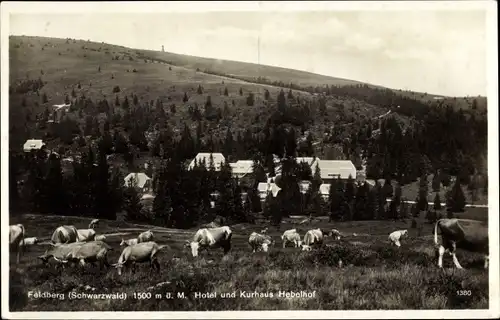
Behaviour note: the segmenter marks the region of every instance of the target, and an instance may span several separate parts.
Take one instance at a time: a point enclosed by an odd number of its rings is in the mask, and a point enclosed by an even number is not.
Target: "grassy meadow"
[[[107,235],[106,242],[113,247],[108,257],[109,263],[115,263],[121,251],[119,245],[121,238],[131,238],[151,227],[157,242],[170,246],[158,255],[162,271],[152,271],[148,264],[139,265],[135,274],[126,269],[120,277],[114,268],[100,270],[98,266],[87,265],[82,269],[69,267],[59,272],[52,263],[45,268],[36,257],[47,249],[48,245],[41,244],[30,247],[22,258],[19,266],[15,266],[12,254],[10,273],[10,311],[174,311],[253,310],[319,310],[428,309],[488,309],[488,272],[482,269],[483,261],[481,256],[459,251],[458,257],[465,270],[455,270],[450,256],[444,255],[444,270],[438,270],[433,248],[432,225],[422,223],[421,228],[411,229],[409,221],[365,221],[334,223],[318,220],[309,225],[297,225],[298,220],[286,219],[278,229],[270,226],[268,232],[277,242],[269,253],[252,253],[247,242],[249,234],[253,231],[259,232],[265,225],[238,224],[231,227],[233,231],[232,251],[224,258],[220,249],[201,253],[201,257],[193,258],[183,244],[196,230],[180,230],[103,220],[96,229],[97,233]],[[345,236],[341,241],[327,240],[324,246],[310,252],[301,252],[293,247],[282,248],[280,236],[285,229],[298,228],[302,236],[309,228],[338,228]],[[89,220],[76,217],[26,215],[11,217],[10,224],[21,223],[25,224],[27,237],[36,236],[47,241],[56,227],[63,224],[73,224],[78,228],[86,228]],[[68,299],[70,292],[103,293],[127,293],[127,299]],[[399,249],[389,245],[387,235],[396,229],[409,229],[409,237]],[[65,294],[65,300],[28,298],[28,291]],[[306,297],[288,298],[278,296],[280,291],[309,293]],[[487,210],[464,212],[463,217],[487,216]],[[215,298],[200,298],[198,294],[217,292]],[[470,290],[470,295],[457,295],[458,290]],[[90,286],[95,291],[84,291],[81,286]],[[222,298],[221,294],[231,294],[235,297]],[[165,298],[168,293],[172,295],[171,299]]]

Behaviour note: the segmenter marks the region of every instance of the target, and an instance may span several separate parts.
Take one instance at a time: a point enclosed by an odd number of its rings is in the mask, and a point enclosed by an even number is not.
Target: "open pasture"
[[[233,232],[232,251],[224,258],[221,249],[203,253],[196,260],[183,245],[197,230],[180,230],[149,226],[141,226],[123,222],[101,220],[96,230],[97,234],[107,234],[106,242],[113,247],[108,257],[109,263],[115,263],[121,251],[119,244],[122,238],[131,238],[148,229],[153,230],[157,243],[170,245],[158,255],[161,272],[151,270],[148,263],[139,266],[134,274],[125,268],[123,275],[119,277],[115,268],[100,270],[98,266],[70,267],[60,271],[52,263],[45,268],[36,257],[44,252],[50,245],[42,244],[30,247],[22,257],[20,265],[16,267],[11,255],[10,282],[10,305],[12,311],[144,311],[197,310],[268,310],[291,309],[329,310],[364,309],[429,309],[488,308],[488,272],[482,269],[482,260],[480,256],[459,251],[458,258],[466,270],[454,270],[450,256],[445,256],[443,271],[437,268],[433,250],[432,225],[424,224],[420,231],[409,228],[409,222],[366,221],[335,223],[319,220],[309,225],[300,225],[287,218],[279,229],[268,227],[268,232],[276,241],[276,246],[267,254],[260,252],[252,255],[247,236],[253,231],[259,232],[266,226],[242,224],[231,226]],[[346,235],[340,242],[327,238],[325,247],[308,252],[302,252],[293,247],[281,248],[280,236],[283,231],[294,227],[300,230],[301,236],[310,228],[336,228]],[[35,236],[47,241],[56,226],[73,223],[77,228],[86,228],[90,219],[71,217],[24,215],[11,218],[10,224],[23,223],[26,228],[26,237]],[[82,285],[94,289],[85,293],[127,293],[127,299],[68,299],[70,291],[81,292]],[[400,249],[390,246],[387,240],[388,232],[405,228],[409,229],[409,237]],[[51,298],[43,299],[28,298],[28,291],[65,294],[65,300]],[[289,292],[304,292],[315,296],[292,298],[278,297],[280,291]],[[216,298],[195,298],[196,293],[210,293],[216,292]],[[134,298],[133,293],[151,292],[151,299]],[[221,298],[221,294],[235,292],[235,297]],[[470,290],[470,294],[458,295],[457,290]],[[174,299],[165,299],[167,292],[172,293]],[[177,293],[184,294],[186,298],[177,298]],[[163,298],[156,298],[159,292]],[[337,263],[342,259],[342,267]]]

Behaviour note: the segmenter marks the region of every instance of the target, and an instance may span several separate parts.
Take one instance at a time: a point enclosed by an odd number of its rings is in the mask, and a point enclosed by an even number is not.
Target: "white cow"
[[[57,228],[56,229],[53,233],[53,234],[51,238],[52,243],[56,244],[57,243],[70,243],[79,241],[78,231],[77,230],[74,226],[70,225],[64,225]]]
[[[158,263],[156,255],[162,249],[169,246],[165,245],[159,245],[155,242],[151,241],[149,242],[144,242],[129,246],[125,247],[122,252],[119,258],[117,263],[112,265],[118,269],[118,274],[121,275],[123,266],[127,266],[132,264],[132,271],[135,271],[135,262],[150,262],[151,267],[160,270],[160,264]]]
[[[78,236],[78,240],[77,241],[83,242],[90,241],[94,241],[95,239],[96,233],[94,229],[77,229]]]
[[[122,239],[120,246],[127,246],[134,245],[139,243],[153,241],[154,236],[152,231],[150,230],[143,232],[136,238],[132,238],[127,240]]]
[[[62,263],[74,262],[72,259],[72,253],[84,244],[84,242],[74,242],[70,243],[60,243],[52,244],[52,247],[46,250],[44,254],[38,257],[44,264],[48,263],[50,258],[54,258],[57,262]]]
[[[93,219],[90,223],[88,227],[90,229],[94,229],[96,227],[100,220],[98,219]]]
[[[390,233],[388,238],[389,238],[390,243],[396,245],[397,247],[401,247],[401,241],[403,237],[407,237],[408,236],[408,232],[405,228],[404,230],[398,230],[391,233]]]
[[[68,260],[79,261],[80,265],[85,267],[85,262],[89,262],[93,264],[99,261],[101,269],[104,266],[109,266],[107,258],[108,251],[114,250],[109,245],[102,241],[91,241],[84,243],[80,246],[71,251],[68,255]]]
[[[319,228],[307,231],[304,237],[302,248],[303,251],[309,251],[311,250],[311,246],[315,245],[319,246],[323,244],[324,235],[322,230]]]
[[[36,237],[28,237],[21,241],[20,244],[22,246],[29,246],[34,245],[40,242],[38,238]]]
[[[302,243],[300,235],[297,231],[296,229],[289,229],[284,232],[281,237],[283,244],[283,248],[285,248],[288,243],[293,243],[295,248],[301,247]]]
[[[104,235],[96,235],[94,240],[97,241],[104,241],[106,240],[106,236]]]
[[[9,228],[9,239],[11,252],[12,251],[16,250],[17,254],[17,264],[19,264],[20,260],[20,254],[22,250],[22,246],[21,243],[24,242],[25,236],[25,229],[23,225],[22,224],[19,224],[15,225],[10,225]]]
[[[135,245],[139,243],[137,238],[134,238],[126,240],[125,241],[122,237],[122,240],[120,244],[120,246],[128,246]]]
[[[255,232],[252,232],[249,237],[248,241],[254,253],[257,251],[261,250],[264,252],[268,252],[269,246],[273,244],[273,242],[270,236],[263,235]]]
[[[153,241],[154,236],[152,231],[150,230],[148,230],[144,232],[140,233],[137,239],[138,241],[138,243],[145,242]]]
[[[452,257],[456,268],[463,269],[456,256],[456,248],[460,248],[472,252],[482,253],[485,259],[484,264],[484,268],[487,269],[489,260],[489,246],[488,227],[487,222],[465,219],[441,219],[436,222],[434,229],[434,242],[437,247],[438,259],[438,267],[442,269],[443,257],[444,253],[448,251]],[[441,232],[442,244],[438,245],[438,236],[437,231],[438,227]]]
[[[200,249],[208,250],[210,248],[223,248],[224,252],[224,255],[230,251],[231,247],[231,241],[232,233],[231,229],[227,226],[216,228],[204,228],[197,231],[193,237],[192,241],[186,240],[186,244],[185,247],[190,247],[193,257],[197,257]]]
[[[327,236],[329,236],[337,240],[340,240],[341,238],[341,233],[336,229],[332,229],[328,232]]]

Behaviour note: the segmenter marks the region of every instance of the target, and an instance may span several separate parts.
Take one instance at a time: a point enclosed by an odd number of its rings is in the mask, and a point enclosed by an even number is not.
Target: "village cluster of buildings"
[[[305,163],[310,166],[312,174],[319,166],[322,183],[320,186],[319,191],[325,200],[328,199],[330,185],[333,179],[338,179],[345,182],[350,177],[357,181],[364,180],[364,176],[363,172],[357,171],[351,160],[322,160],[317,157],[296,157],[297,163]],[[276,176],[272,177],[268,177],[267,182],[262,182],[258,184],[258,190],[261,201],[264,201],[270,191],[275,198],[281,189],[276,183],[276,180],[280,178],[281,172],[280,159],[275,157],[276,169],[275,167]],[[208,168],[210,161],[210,155],[212,157],[215,170],[219,171],[222,165],[225,161],[225,157],[220,153],[199,153],[191,162],[188,168],[191,169],[197,164],[204,163]],[[239,160],[234,163],[230,163],[232,170],[233,177],[242,179],[253,173],[253,160]],[[311,181],[301,181],[299,185],[301,193],[306,194],[311,186]]]
[[[322,183],[320,186],[319,191],[326,201],[328,198],[330,186],[333,179],[338,179],[345,182],[350,176],[357,181],[364,180],[364,175],[362,171],[357,171],[353,163],[349,160],[323,160],[317,157],[296,157],[297,163],[305,163],[310,166],[312,174],[319,166]],[[132,182],[142,195],[142,200],[155,198],[153,197],[152,178],[143,172],[134,172],[128,174],[124,179],[124,186],[129,186]],[[265,201],[269,191],[275,198],[281,189],[276,182],[281,177],[281,166],[280,159],[275,156],[275,162],[276,166],[275,171],[276,175],[273,178],[268,175],[267,182],[262,182],[258,184],[258,190],[261,201]],[[192,170],[196,164],[204,164],[208,170],[210,163],[210,158],[212,158],[214,167],[216,171],[220,171],[226,160],[222,153],[198,153],[194,159],[188,164],[188,170]],[[233,177],[240,179],[251,176],[253,172],[253,160],[240,160],[230,164]],[[24,151],[39,150],[45,147],[45,143],[41,140],[33,139],[28,139],[24,145]],[[311,186],[311,181],[301,181],[299,185],[301,193],[306,194]],[[246,192],[241,196],[246,199]]]

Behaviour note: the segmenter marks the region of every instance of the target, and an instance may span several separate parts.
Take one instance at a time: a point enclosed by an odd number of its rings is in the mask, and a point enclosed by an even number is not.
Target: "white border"
[[[488,43],[487,59],[488,79],[487,88],[488,110],[488,137],[489,211],[490,261],[489,278],[490,308],[486,310],[415,310],[393,311],[236,311],[210,312],[90,312],[8,312],[8,288],[9,270],[7,243],[8,239],[7,232],[1,232],[2,278],[2,318],[17,319],[97,319],[102,318],[111,319],[136,318],[163,319],[168,318],[199,319],[254,318],[265,319],[288,318],[293,319],[316,318],[320,319],[333,318],[395,318],[399,319],[436,318],[496,318],[500,317],[499,304],[499,258],[498,254],[499,242],[499,221],[498,182],[498,46],[496,1],[385,1],[325,2],[321,1],[283,2],[240,1],[224,2],[219,1],[209,2],[123,2],[1,2],[1,131],[1,206],[2,212],[1,216],[2,230],[6,230],[9,218],[8,203],[8,77],[9,13],[90,13],[94,12],[105,13],[134,13],[230,11],[283,11],[366,10],[485,10],[487,14],[487,24],[486,28]]]

